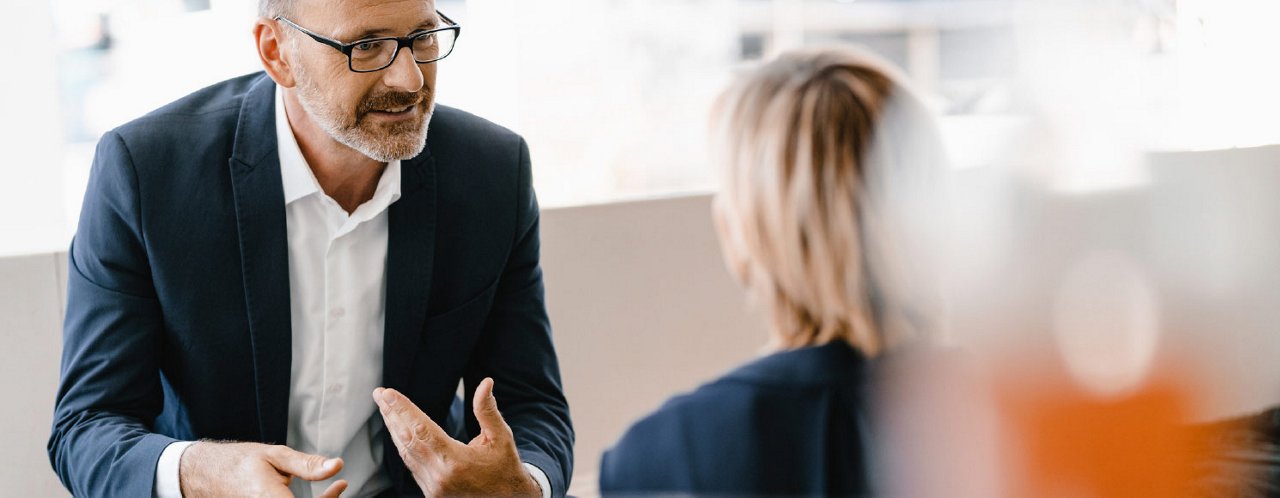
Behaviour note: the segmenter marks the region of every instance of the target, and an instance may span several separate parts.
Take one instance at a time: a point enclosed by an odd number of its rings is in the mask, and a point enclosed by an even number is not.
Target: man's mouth
[[[390,118],[388,119],[404,118],[412,116],[418,106],[416,105],[407,105],[409,106],[397,107],[392,107],[380,109],[373,109],[368,112],[368,114],[381,118]]]
[[[378,112],[390,114],[397,114],[404,113],[408,111],[414,107],[412,104],[407,106],[390,108],[382,109],[375,109],[374,112]]]

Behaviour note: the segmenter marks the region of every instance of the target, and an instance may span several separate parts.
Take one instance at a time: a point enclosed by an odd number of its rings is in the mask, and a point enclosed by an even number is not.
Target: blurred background
[[[786,49],[823,42],[850,42],[864,45],[905,68],[942,114],[956,118],[953,137],[964,144],[965,161],[981,164],[992,140],[1003,134],[1015,109],[1010,87],[1016,60],[1011,1],[647,0],[472,0],[440,0],[437,7],[466,26],[457,51],[441,66],[439,101],[474,112],[525,134],[535,152],[537,187],[544,205],[555,207],[708,190],[713,182],[704,155],[702,127],[712,98],[737,69]],[[0,218],[0,254],[64,248],[73,230],[95,142],[103,132],[206,85],[260,69],[250,31],[257,7],[253,0],[17,0],[19,12],[0,21],[22,49],[4,71],[5,149],[20,152],[0,166],[3,212],[28,214]],[[1133,26],[1177,22],[1173,10],[1153,7]]]
[[[1273,62],[1280,38],[1280,2],[1244,0],[438,0],[436,7],[464,25],[456,52],[441,64],[438,101],[481,115],[525,135],[532,149],[536,187],[543,207],[548,299],[579,434],[577,486],[590,485],[599,453],[635,419],[678,390],[689,389],[755,354],[764,337],[762,324],[722,269],[708,215],[714,168],[706,160],[704,126],[712,99],[735,74],[788,49],[827,43],[859,44],[900,66],[939,119],[948,154],[936,226],[946,242],[936,248],[946,336],[991,365],[1036,364],[1100,399],[1121,399],[1169,371],[1191,395],[1187,418],[1208,421],[1280,404],[1280,195],[1280,66]],[[4,408],[2,421],[22,420],[23,431],[6,428],[21,449],[1,455],[34,495],[59,493],[41,453],[56,380],[65,251],[74,230],[96,140],[103,132],[211,83],[259,70],[250,31],[257,7],[254,0],[19,0],[7,2],[0,26],[11,48],[0,74],[0,307],[16,316],[11,373],[36,372],[18,394],[32,402]],[[990,496],[997,491],[979,487],[971,495]]]
[[[439,0],[438,7],[465,25],[464,37],[440,73],[440,101],[466,109],[524,133],[536,153],[537,187],[545,206],[567,206],[708,190],[714,183],[704,156],[702,127],[713,96],[736,71],[790,48],[832,42],[860,44],[902,67],[941,117],[956,168],[995,167],[1031,116],[1043,112],[1051,131],[1100,146],[1089,154],[1108,155],[1114,148],[1088,137],[1101,129],[1123,132],[1114,141],[1155,150],[1196,150],[1275,143],[1280,136],[1280,106],[1272,94],[1280,69],[1265,63],[1279,36],[1267,29],[1280,7],[1250,0],[1086,0],[1082,1],[946,0]],[[0,167],[0,255],[64,248],[73,230],[96,139],[105,131],[211,83],[259,69],[250,32],[257,4],[252,0],[16,0],[1,23],[16,45],[3,74],[1,103],[7,114],[0,143],[11,154]],[[1054,188],[1078,191],[1137,184],[1145,175],[1107,162],[1083,159],[1049,173]]]

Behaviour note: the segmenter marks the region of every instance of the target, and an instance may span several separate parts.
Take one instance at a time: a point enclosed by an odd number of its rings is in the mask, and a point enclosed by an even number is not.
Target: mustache
[[[402,108],[408,106],[415,106],[428,100],[430,96],[425,87],[422,91],[416,92],[389,92],[373,96],[366,99],[362,102],[358,109],[360,115],[373,111]]]

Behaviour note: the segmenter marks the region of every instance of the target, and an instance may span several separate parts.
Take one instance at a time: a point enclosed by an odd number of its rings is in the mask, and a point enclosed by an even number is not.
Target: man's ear
[[[280,22],[263,18],[257,21],[253,30],[260,59],[267,74],[280,86],[286,88],[293,88],[296,84],[291,66],[291,61],[285,60],[283,46],[286,42],[282,36]]]

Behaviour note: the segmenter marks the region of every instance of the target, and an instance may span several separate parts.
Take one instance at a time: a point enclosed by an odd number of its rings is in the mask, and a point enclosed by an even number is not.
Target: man
[[[546,316],[539,259],[538,210],[532,189],[527,146],[519,136],[472,115],[434,104],[437,60],[448,56],[461,28],[436,10],[432,0],[263,0],[254,33],[265,72],[218,83],[106,134],[99,143],[76,237],[71,247],[62,377],[48,451],[57,474],[76,496],[300,496],[444,494],[562,496],[571,476],[573,435]],[[461,379],[470,409],[449,414]],[[437,423],[464,428],[469,445],[451,439]]]

